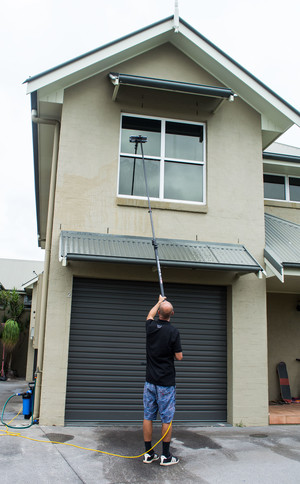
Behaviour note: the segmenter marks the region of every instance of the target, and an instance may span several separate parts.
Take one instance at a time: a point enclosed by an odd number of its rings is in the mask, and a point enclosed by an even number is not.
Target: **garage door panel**
[[[143,408],[142,395],[145,376],[145,317],[157,299],[157,284],[143,282],[102,280],[74,278],[73,286],[66,405],[66,424],[78,423],[82,424],[121,421],[137,422],[143,419]],[[226,291],[225,287],[165,284],[165,290],[169,300],[174,304],[175,314],[172,323],[180,330],[185,360],[176,363],[177,379],[177,408],[175,419],[185,421],[226,421],[227,382],[226,303]]]

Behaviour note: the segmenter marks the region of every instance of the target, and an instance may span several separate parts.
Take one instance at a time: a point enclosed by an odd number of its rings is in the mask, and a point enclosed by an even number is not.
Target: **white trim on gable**
[[[294,124],[300,126],[300,113],[277,95],[254,76],[190,26],[178,17],[178,29],[175,17],[170,17],[159,22],[81,56],[31,78],[27,79],[27,93],[38,91],[38,100],[54,100],[57,92],[62,93],[64,89],[102,72],[111,69],[118,64],[142,54],[167,42],[171,43],[182,52],[227,87],[232,89],[235,93],[256,111],[261,114],[262,126],[263,150]],[[61,93],[55,102],[62,102],[63,97]]]
[[[144,30],[120,40],[110,44],[106,47],[97,50],[80,57],[48,71],[39,76],[35,76],[32,81],[28,78],[27,93],[33,92],[51,85],[53,91],[58,83],[62,87],[66,88],[111,68],[118,63],[123,62],[137,56],[169,41],[169,37],[173,32],[173,20],[168,21],[155,26],[150,29]]]

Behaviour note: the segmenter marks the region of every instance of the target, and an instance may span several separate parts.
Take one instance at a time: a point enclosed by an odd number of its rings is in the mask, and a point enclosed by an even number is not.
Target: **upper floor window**
[[[120,157],[118,195],[145,198],[146,194],[141,150],[139,145],[136,154],[135,145],[129,141],[129,136],[147,136],[147,142],[143,146],[148,185],[150,197],[158,200],[205,203],[205,146],[204,125],[200,124],[149,117],[122,115],[121,125]]]
[[[300,202],[300,178],[282,175],[264,174],[264,198],[268,199],[290,201]]]

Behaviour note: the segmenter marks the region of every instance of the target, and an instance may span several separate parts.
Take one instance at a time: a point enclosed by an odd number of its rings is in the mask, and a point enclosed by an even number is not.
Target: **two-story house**
[[[268,279],[283,290],[270,262],[266,269],[264,212],[279,215],[275,201],[265,207],[263,174],[275,176],[262,152],[293,124],[300,124],[300,113],[184,21],[170,17],[26,80],[32,103],[33,140],[38,229],[40,244],[45,250],[45,266],[39,306],[38,371],[35,412],[43,424],[58,424],[116,422],[137,422],[143,418],[142,391],[145,375],[145,316],[158,298],[159,289],[144,180],[140,147],[128,141],[130,136],[145,136],[144,153],[154,223],[166,295],[175,307],[174,325],[181,331],[184,359],[177,367],[177,422],[213,422],[252,425],[267,425],[269,396],[267,297]],[[285,203],[292,205],[297,223],[299,201],[283,201],[282,215],[289,220]],[[271,326],[273,338],[283,338],[285,321],[280,320],[276,333]],[[283,315],[290,300],[284,294],[282,304],[273,312]],[[280,300],[270,295],[268,313]],[[283,176],[289,168],[282,160]],[[297,160],[293,165],[298,175]]]

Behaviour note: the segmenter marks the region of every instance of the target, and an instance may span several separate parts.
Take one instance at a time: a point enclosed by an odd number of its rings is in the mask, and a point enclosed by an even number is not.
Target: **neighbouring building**
[[[174,324],[181,330],[184,360],[177,365],[177,422],[213,422],[250,425],[268,424],[268,402],[278,394],[276,362],[288,357],[295,360],[300,326],[297,306],[299,297],[300,241],[300,151],[289,147],[285,153],[272,143],[294,124],[300,125],[300,113],[184,21],[170,17],[26,80],[31,97],[38,232],[41,247],[46,249],[44,275],[36,294],[38,309],[36,341],[38,379],[35,411],[45,425],[97,424],[105,422],[135,422],[143,419],[142,392],[145,374],[145,347],[144,320],[159,294],[140,147],[128,141],[130,136],[145,136],[144,153],[154,223],[166,294],[175,306]],[[296,364],[290,371],[296,382]]]
[[[26,366],[29,364],[31,368],[31,376],[27,375],[28,379],[32,379],[32,371],[34,354],[30,348],[28,353],[28,339],[32,337],[35,318],[35,303],[32,309],[32,302],[34,289],[38,281],[38,276],[42,273],[44,263],[41,261],[30,260],[10,259],[0,258],[0,289],[11,291],[15,289],[18,293],[24,305],[24,309],[21,318],[24,328],[20,335],[19,341],[13,352],[12,365],[12,369],[17,377],[26,377]],[[3,323],[9,315],[4,307],[0,307],[0,319]],[[3,348],[0,339],[0,354],[2,355]]]

